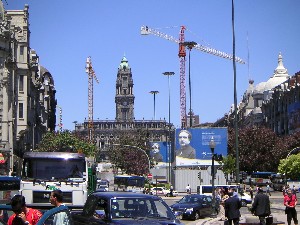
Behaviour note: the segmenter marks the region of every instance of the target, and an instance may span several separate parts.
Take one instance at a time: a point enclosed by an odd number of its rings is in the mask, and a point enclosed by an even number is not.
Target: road
[[[281,192],[272,192],[270,197],[271,207],[271,212],[273,216],[278,220],[276,221],[281,221],[285,222],[286,221],[286,217],[284,213],[283,198],[283,197]],[[208,218],[205,218],[195,221],[182,220],[182,221],[185,225],[203,225],[214,224],[214,225],[218,224],[222,224],[224,223],[216,222],[216,219]],[[173,204],[180,199],[186,194],[180,192],[180,196],[174,197],[162,197],[169,206]],[[242,207],[240,211],[241,211],[241,215],[244,217],[250,217],[252,216],[250,212],[247,207]],[[298,198],[300,195],[298,192],[297,196]]]

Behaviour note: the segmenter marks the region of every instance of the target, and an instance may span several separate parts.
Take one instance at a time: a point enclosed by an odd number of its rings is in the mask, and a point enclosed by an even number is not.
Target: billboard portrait
[[[228,140],[227,132],[227,128],[192,128],[190,129],[176,129],[176,148],[175,152],[176,158],[176,166],[200,165],[204,163],[204,160],[212,160],[212,155],[211,150],[209,146],[209,143],[213,137],[216,146],[213,153],[220,155],[227,156],[227,138]]]
[[[167,154],[168,149],[167,142],[152,142],[150,143],[151,147],[150,156],[150,160],[151,160],[157,164],[159,165],[164,164],[168,161]]]

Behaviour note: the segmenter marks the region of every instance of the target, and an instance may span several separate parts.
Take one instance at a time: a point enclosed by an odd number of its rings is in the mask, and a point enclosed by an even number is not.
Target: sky
[[[141,36],[140,31],[141,26],[146,25],[179,39],[180,25],[186,26],[185,41],[193,41],[232,55],[232,13],[230,0],[162,0],[87,0],[6,0],[3,7],[7,10],[24,10],[25,3],[29,5],[30,45],[38,54],[40,62],[53,76],[56,90],[57,103],[62,109],[63,129],[74,130],[74,120],[81,124],[88,116],[88,76],[85,71],[86,58],[91,55],[93,68],[100,83],[94,82],[94,118],[114,120],[116,115],[115,96],[115,87],[118,68],[123,56],[127,58],[132,71],[135,97],[134,113],[137,120],[150,120],[154,118],[154,97],[149,91],[159,91],[155,98],[155,119],[168,119],[169,112],[168,103],[169,99],[168,78],[161,73],[166,72],[175,72],[174,76],[170,77],[170,120],[176,127],[180,127],[180,96],[178,44],[155,35]],[[248,86],[248,80],[253,79],[255,84],[266,81],[272,76],[277,64],[279,51],[282,55],[284,65],[291,76],[300,70],[299,52],[300,18],[299,19],[300,0],[235,0],[235,25],[236,55],[244,60],[246,64],[237,64],[237,97],[239,102]],[[233,65],[232,61],[193,49],[190,54],[190,70],[193,112],[200,116],[200,123],[214,122],[228,112],[234,101]],[[187,100],[187,113],[189,110],[189,95],[187,82],[186,86]],[[186,60],[186,81],[188,82],[188,54]]]

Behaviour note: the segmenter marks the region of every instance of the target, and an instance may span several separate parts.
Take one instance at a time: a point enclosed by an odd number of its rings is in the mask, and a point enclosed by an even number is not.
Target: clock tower
[[[116,121],[119,122],[130,122],[134,121],[134,98],[135,98],[133,94],[133,81],[132,76],[131,69],[125,56],[122,59],[118,69],[118,71],[116,83],[116,95],[115,99],[116,107]]]

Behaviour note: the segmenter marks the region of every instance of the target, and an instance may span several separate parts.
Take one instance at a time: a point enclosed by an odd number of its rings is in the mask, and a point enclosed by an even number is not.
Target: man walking
[[[292,189],[289,188],[287,191],[287,193],[284,197],[284,204],[286,207],[285,212],[287,216],[287,221],[288,225],[291,225],[291,220],[293,219],[295,225],[299,224],[298,223],[297,217],[297,213],[295,207],[297,204],[297,198],[296,194],[294,194]]]
[[[257,216],[258,216],[260,221],[260,225],[266,225],[266,217],[270,215],[271,214],[270,205],[270,201],[269,196],[264,194],[263,191],[264,190],[260,187],[259,186],[257,190],[258,192],[256,196],[255,195],[254,201],[252,205],[252,213]]]
[[[232,225],[232,221],[234,225],[238,225],[239,223],[239,219],[241,215],[240,213],[241,203],[240,199],[234,196],[234,192],[230,192],[228,193],[229,197],[226,201],[225,199],[225,217],[227,217],[229,225]]]

